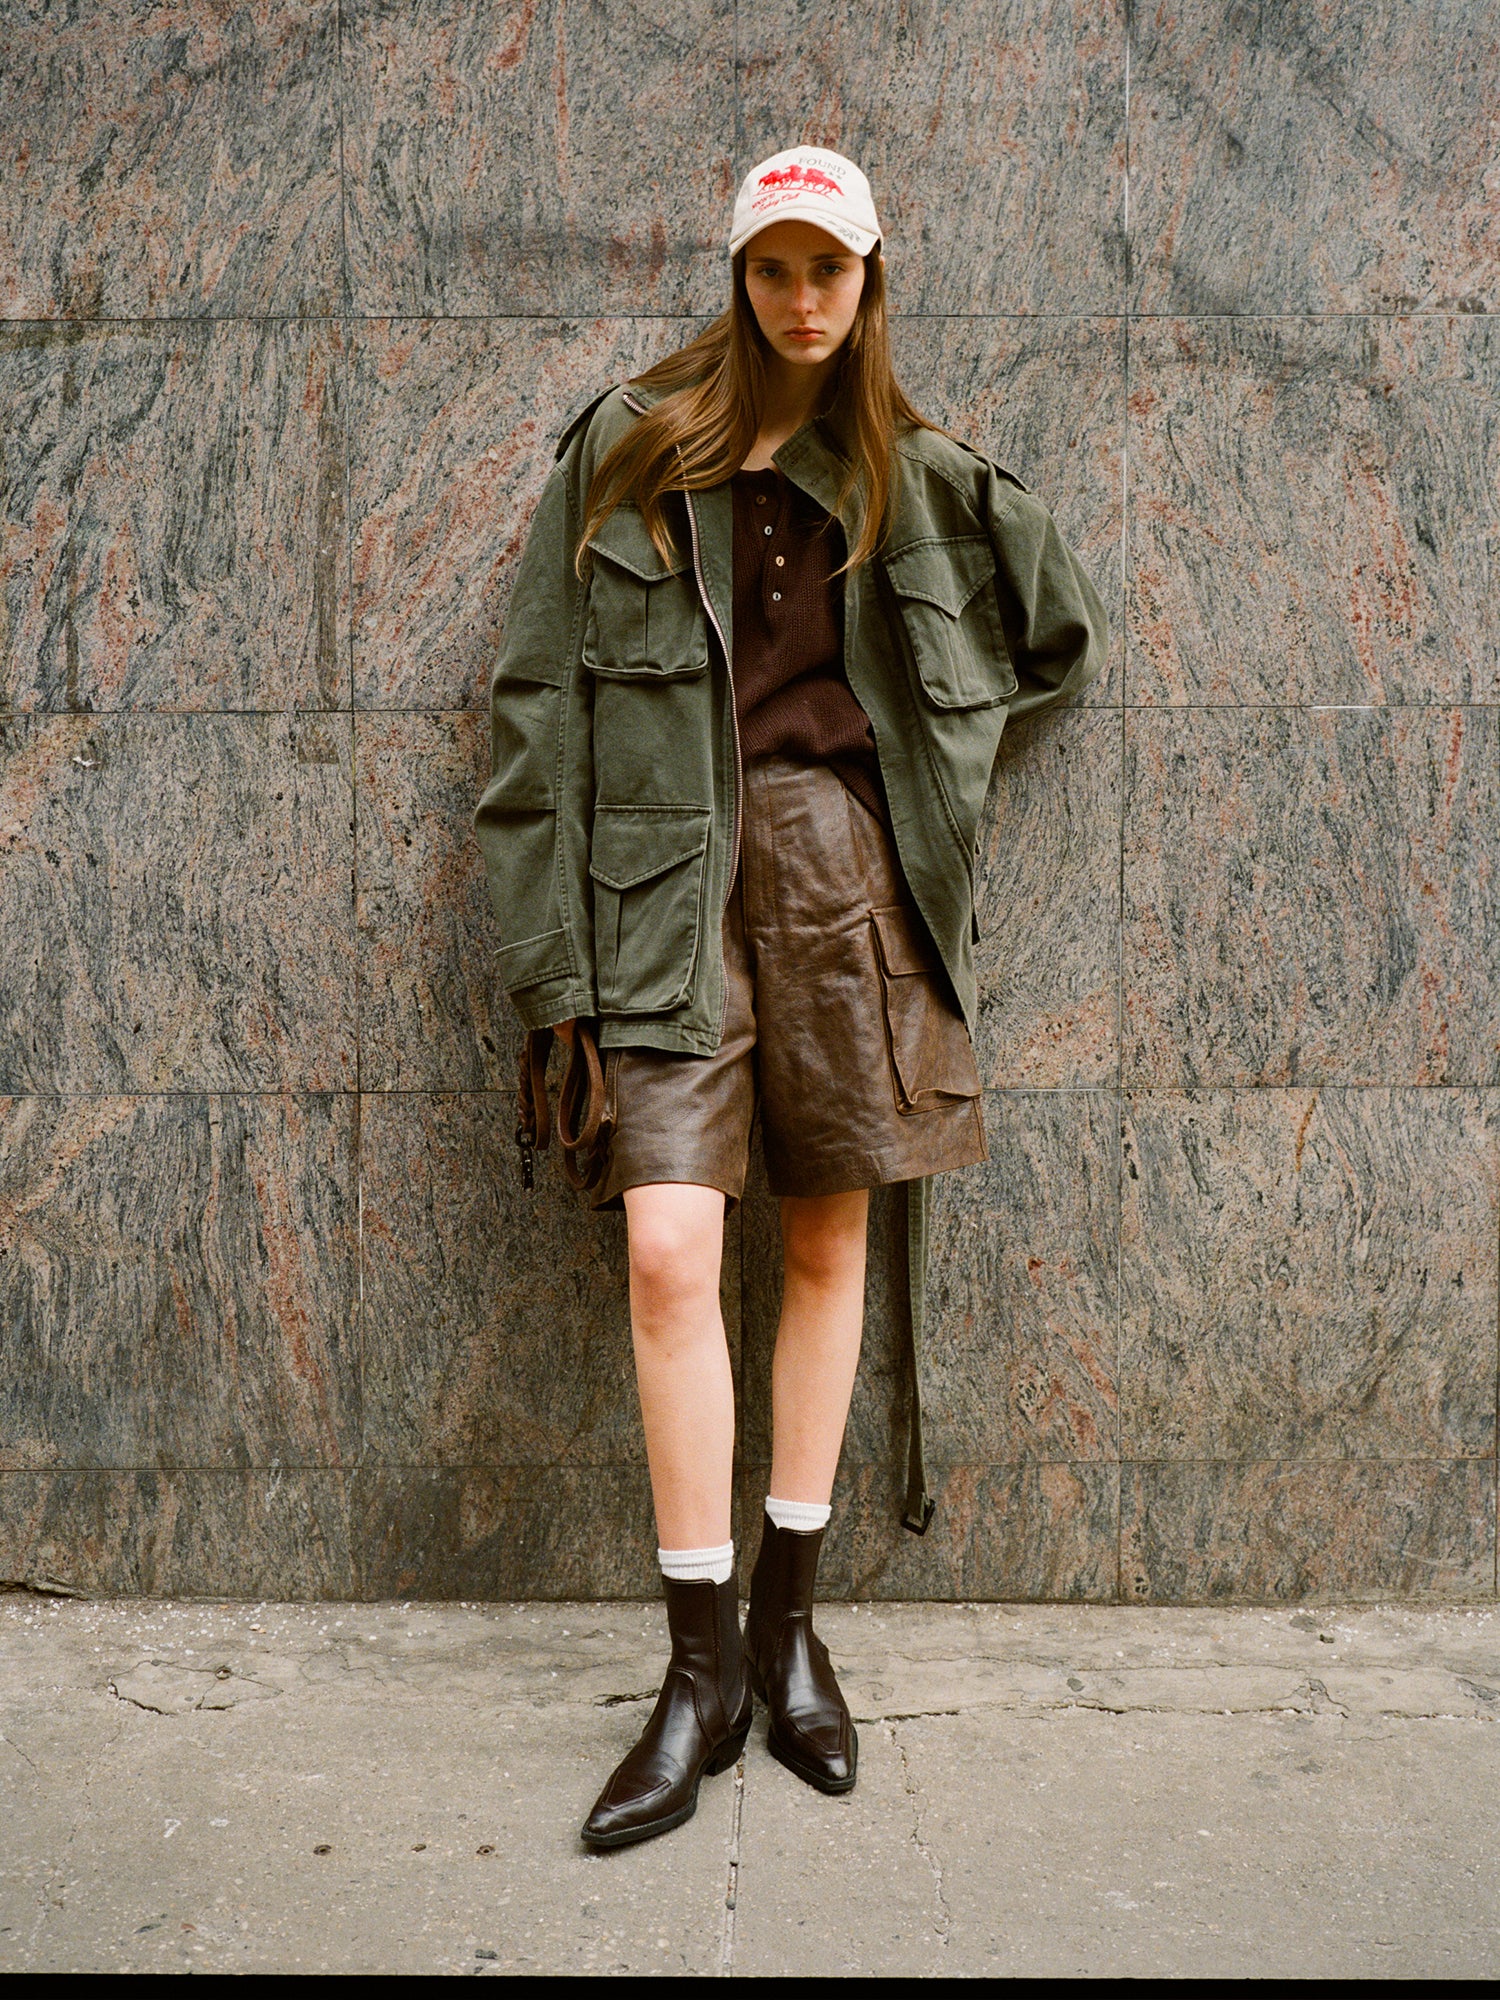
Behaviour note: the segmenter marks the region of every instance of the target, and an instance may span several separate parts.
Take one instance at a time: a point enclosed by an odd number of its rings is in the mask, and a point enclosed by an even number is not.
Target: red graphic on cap
[[[806,167],[793,163],[783,168],[773,169],[759,179],[757,186],[761,189],[781,189],[804,190],[843,197],[844,190],[832,176],[815,167]]]

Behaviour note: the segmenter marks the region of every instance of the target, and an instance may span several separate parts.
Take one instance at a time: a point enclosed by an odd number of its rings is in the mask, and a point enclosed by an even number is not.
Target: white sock
[[[818,1531],[826,1526],[831,1516],[831,1506],[785,1500],[769,1497],[765,1501],[765,1511],[773,1523],[782,1530],[805,1533]]]
[[[678,1581],[709,1580],[717,1584],[727,1581],[733,1571],[734,1545],[732,1540],[719,1547],[683,1550],[658,1549],[658,1559],[662,1572],[667,1578]]]

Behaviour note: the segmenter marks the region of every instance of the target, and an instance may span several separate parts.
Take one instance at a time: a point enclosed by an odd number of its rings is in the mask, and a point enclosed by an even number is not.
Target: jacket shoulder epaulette
[[[922,465],[935,474],[966,491],[973,490],[976,477],[980,482],[992,469],[1011,485],[1027,492],[1026,484],[1009,468],[961,440],[931,429],[909,434],[898,442],[898,449],[904,458]]]
[[[611,385],[594,397],[568,420],[558,439],[554,457],[560,462],[576,435],[585,428],[595,413],[610,396],[616,393],[617,385]]]

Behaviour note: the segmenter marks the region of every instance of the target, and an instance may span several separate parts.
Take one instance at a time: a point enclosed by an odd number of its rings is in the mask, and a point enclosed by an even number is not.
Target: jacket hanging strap
[[[519,1150],[523,1189],[532,1190],[535,1184],[534,1155],[548,1147],[551,1135],[551,1117],[546,1082],[547,1065],[554,1033],[548,1028],[530,1031],[524,1036],[518,1060],[517,1120],[515,1138]]]
[[[907,1480],[903,1527],[918,1535],[925,1535],[935,1512],[935,1503],[928,1493],[924,1450],[922,1388],[922,1360],[925,1318],[930,1178],[921,1178],[905,1182],[907,1310],[911,1380]]]
[[[606,1120],[603,1065],[592,1029],[580,1019],[574,1025],[568,1058],[559,1094],[555,1126],[563,1157],[564,1177],[575,1191],[592,1191],[602,1179],[607,1165],[610,1130]],[[535,1154],[547,1149],[555,1125],[547,1089],[547,1066],[555,1035],[550,1027],[527,1032],[519,1057],[516,1140],[520,1154],[522,1185],[528,1191],[535,1187]]]
[[[604,1120],[605,1094],[602,1063],[593,1033],[581,1020],[574,1025],[573,1043],[560,1091],[556,1121],[566,1180],[575,1191],[592,1191],[602,1179],[607,1165],[608,1135]]]

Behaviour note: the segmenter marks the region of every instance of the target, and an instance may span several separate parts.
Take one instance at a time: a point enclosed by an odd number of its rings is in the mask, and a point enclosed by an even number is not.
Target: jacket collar
[[[851,515],[858,503],[852,494],[841,510],[839,499],[847,458],[840,445],[837,432],[830,417],[823,417],[805,424],[773,454],[773,461],[781,471],[811,497],[827,512],[838,516],[847,534],[856,527]]]
[[[847,535],[858,533],[858,495],[851,495],[841,511],[837,504],[848,458],[837,411],[810,420],[779,448],[772,458],[777,467],[826,511],[838,514]],[[663,399],[664,391],[629,381],[623,388],[625,403],[639,412],[649,410]]]

